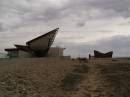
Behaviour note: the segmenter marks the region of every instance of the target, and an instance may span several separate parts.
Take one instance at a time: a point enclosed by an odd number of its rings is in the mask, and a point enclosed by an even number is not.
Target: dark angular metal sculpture
[[[98,51],[94,50],[94,57],[97,58],[112,58],[113,52],[113,51],[108,52],[106,53],[102,53]]]

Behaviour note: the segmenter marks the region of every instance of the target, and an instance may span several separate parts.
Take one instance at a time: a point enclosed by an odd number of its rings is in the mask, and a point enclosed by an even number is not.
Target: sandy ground
[[[128,59],[103,59],[91,60],[87,63],[81,62],[83,63],[79,63],[79,61],[75,60],[60,59],[56,58],[55,59],[51,58],[47,59],[47,58],[35,58],[31,59],[23,59],[1,60],[0,63],[0,97],[130,97],[130,60]]]

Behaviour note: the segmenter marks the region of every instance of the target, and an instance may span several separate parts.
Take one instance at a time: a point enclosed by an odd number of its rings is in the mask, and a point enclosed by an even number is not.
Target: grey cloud
[[[115,16],[113,15],[118,16],[116,15],[120,16],[125,17],[125,18],[130,17],[130,8],[129,4],[130,6],[130,1],[128,0],[95,0],[90,3],[93,7],[100,9],[101,11],[107,13],[105,14],[110,13],[108,14]]]
[[[98,32],[103,33],[111,33],[115,31],[113,30],[114,31],[110,30],[106,30],[100,29],[102,30],[88,30],[88,32],[98,33],[96,32],[100,33]]]
[[[91,12],[97,10],[101,13],[99,14],[98,14],[100,18],[105,16],[106,17],[111,17],[111,16],[115,17],[120,16],[126,18],[130,16],[130,1],[128,0],[71,0],[69,4],[66,6],[66,10],[69,10],[68,12],[70,13],[68,14],[74,14],[79,15],[83,14],[81,15],[86,15],[86,17],[93,18],[99,17],[97,15],[97,13],[93,13]]]
[[[81,23],[77,23],[78,28],[79,27],[81,27],[85,26],[85,23],[84,22],[79,22]]]
[[[25,0],[20,1],[14,0],[1,0],[0,7],[0,17],[1,17],[0,21],[5,28],[6,31],[6,29],[8,30],[9,28],[12,29],[19,27],[26,23],[26,24],[33,21],[34,22],[39,20],[39,21],[43,20],[44,22],[44,19],[42,17],[44,16],[43,12],[44,14],[45,9],[42,4],[43,3],[45,2],[41,2],[41,4],[38,3],[42,0],[37,0],[37,2],[28,2]],[[49,4],[50,3],[44,5],[47,5],[48,8]]]
[[[115,16],[129,17],[130,15],[130,9],[129,4],[130,6],[130,1],[128,0],[90,0],[71,0],[64,4],[60,7],[54,6],[56,5],[52,5],[48,2],[43,1],[45,0],[36,0],[38,1],[30,0],[24,0],[20,1],[14,0],[8,1],[10,0],[2,0],[0,6],[1,4],[0,16],[6,14],[10,13],[18,19],[14,21],[19,22],[17,23],[8,21],[14,25],[13,27],[11,26],[12,29],[15,25],[17,27],[22,25],[23,23],[39,21],[39,22],[44,21],[44,22],[54,20],[60,21],[60,19],[63,19],[72,15],[73,15],[78,18],[78,17],[80,18],[81,17],[81,20],[77,21],[77,26],[81,27],[85,25],[85,21],[87,21],[87,19],[94,18],[102,18],[103,16],[107,17],[108,16]],[[100,14],[99,14],[94,10],[98,10]],[[2,18],[5,19],[6,22],[6,18]],[[82,17],[83,18],[85,19],[82,20]],[[11,18],[8,19],[11,20]]]
[[[53,7],[46,9],[46,10],[43,14],[45,22],[47,19],[47,21],[50,20],[55,19],[57,20],[65,17],[61,17],[63,16],[62,9],[54,8]]]
[[[67,4],[63,5],[61,8],[58,8],[54,6],[49,7],[42,12],[36,13],[31,16],[34,19],[32,20],[39,19],[39,17],[36,16],[40,16],[44,18],[40,18],[41,19],[44,21],[49,21],[55,19],[59,21],[61,20],[59,19],[63,19],[72,15],[78,18],[80,18],[78,22],[77,20],[77,26],[81,27],[84,26],[86,21],[90,19],[100,19],[105,18],[118,17],[122,17],[126,18],[130,16],[130,9],[129,4],[130,6],[130,1],[128,0],[113,0],[115,1],[111,0],[70,0]]]
[[[129,20],[127,21],[119,24],[119,25],[124,26],[130,25],[130,21]]]
[[[0,31],[3,31],[4,29],[2,23],[0,23]]]

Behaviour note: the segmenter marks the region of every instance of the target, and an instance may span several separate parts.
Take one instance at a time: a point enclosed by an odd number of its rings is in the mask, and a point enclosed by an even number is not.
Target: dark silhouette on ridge
[[[104,53],[94,50],[94,57],[97,58],[112,58],[113,52],[114,51],[112,51],[105,53]]]

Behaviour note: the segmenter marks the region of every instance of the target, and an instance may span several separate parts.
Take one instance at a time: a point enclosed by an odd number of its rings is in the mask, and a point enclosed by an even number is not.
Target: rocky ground
[[[107,59],[91,60],[86,63],[84,62],[80,62],[76,60],[58,59],[48,59],[44,58],[36,59],[32,58],[34,59],[23,59],[1,60],[0,63],[0,97],[129,97],[130,95],[130,60],[128,59]]]

